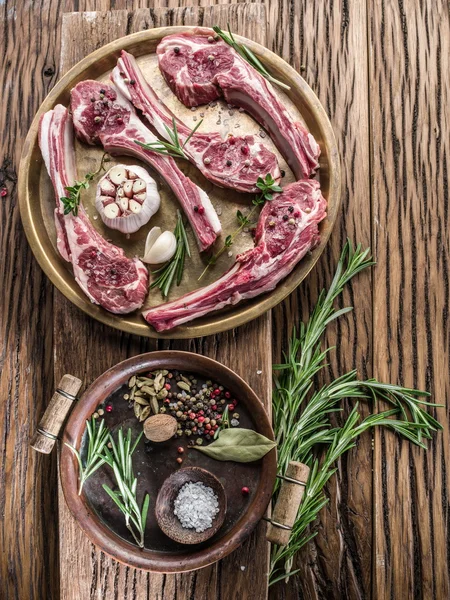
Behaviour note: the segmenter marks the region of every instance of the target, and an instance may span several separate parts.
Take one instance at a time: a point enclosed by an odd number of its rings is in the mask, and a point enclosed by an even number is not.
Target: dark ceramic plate
[[[102,483],[115,487],[109,469],[102,468],[86,482],[82,496],[77,495],[78,469],[76,460],[69,448],[62,443],[60,468],[63,491],[69,508],[81,527],[95,545],[114,558],[133,567],[159,572],[181,572],[203,567],[222,558],[241,544],[254,528],[263,515],[270,499],[276,475],[276,454],[273,450],[258,462],[245,464],[216,461],[195,450],[188,450],[183,456],[183,467],[201,467],[215,475],[223,485],[226,493],[227,509],[223,525],[212,537],[203,543],[186,546],[167,537],[157,525],[155,514],[156,497],[164,481],[178,469],[177,446],[187,447],[186,437],[181,441],[172,439],[162,444],[144,444],[142,439],[133,457],[135,474],[139,476],[138,499],[146,492],[150,494],[150,506],[145,534],[145,547],[142,551],[133,543],[123,521],[123,516],[103,490]],[[170,351],[144,354],[127,360],[107,371],[93,383],[80,400],[68,420],[62,441],[83,448],[85,422],[99,405],[107,401],[113,405],[112,413],[105,413],[106,422],[111,431],[120,426],[132,429],[134,439],[143,430],[123,397],[130,375],[161,369],[175,369],[219,382],[239,399],[240,426],[254,429],[273,440],[273,432],[263,405],[247,384],[233,372],[214,360],[193,353]],[[251,490],[250,495],[242,496],[241,489],[244,485]]]

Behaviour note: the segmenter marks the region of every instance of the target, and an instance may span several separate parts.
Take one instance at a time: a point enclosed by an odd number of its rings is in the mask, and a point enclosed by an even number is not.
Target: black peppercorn
[[[178,47],[174,47],[174,51],[176,55],[177,54],[180,52],[180,48]]]
[[[283,220],[286,221],[290,218],[289,217],[288,215],[283,215]]]
[[[100,94],[105,94],[106,93],[104,89],[100,89],[100,93],[99,91]]]
[[[286,174],[284,170],[279,171],[281,172],[281,177],[284,177],[285,175]]]
[[[130,80],[130,85],[135,85],[136,81],[135,83],[135,80],[131,79],[133,80]]]
[[[293,206],[289,206],[288,210],[291,214],[294,210],[294,207]]]
[[[232,165],[232,161],[231,160],[227,160],[226,162],[227,166],[231,166]]]
[[[197,213],[199,209],[198,210],[198,206],[194,206],[194,212],[196,212]]]

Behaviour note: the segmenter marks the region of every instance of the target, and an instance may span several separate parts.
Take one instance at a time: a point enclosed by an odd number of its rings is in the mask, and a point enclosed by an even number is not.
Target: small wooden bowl
[[[225,491],[221,483],[213,474],[206,470],[198,467],[186,467],[174,473],[165,480],[157,496],[155,512],[158,524],[162,530],[167,536],[176,541],[183,544],[197,544],[205,541],[214,535],[220,528],[224,521],[227,507]],[[202,532],[197,533],[195,530],[183,527],[178,518],[174,513],[174,502],[180,490],[184,484],[190,482],[200,482],[212,489],[218,498],[219,506],[219,510],[214,519],[211,527]]]

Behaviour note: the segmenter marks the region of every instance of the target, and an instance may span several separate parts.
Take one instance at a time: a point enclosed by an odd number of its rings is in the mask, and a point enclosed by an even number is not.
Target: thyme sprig
[[[379,382],[374,379],[359,381],[355,369],[309,395],[314,376],[326,365],[324,361],[331,348],[322,349],[320,340],[328,324],[353,308],[335,309],[333,303],[343,290],[345,286],[357,273],[373,264],[368,252],[357,245],[356,250],[348,240],[342,252],[334,278],[328,292],[322,291],[308,322],[301,325],[299,331],[294,328],[284,363],[273,366],[277,373],[274,380],[273,403],[274,429],[278,446],[278,470],[283,475],[291,459],[311,466],[311,470],[305,494],[287,547],[272,547],[270,580],[272,584],[293,574],[292,565],[296,552],[315,536],[307,530],[327,501],[323,488],[336,469],[334,465],[343,454],[355,445],[356,438],[370,428],[376,426],[384,426],[393,430],[418,446],[426,448],[423,440],[431,437],[432,432],[442,428],[438,421],[425,410],[423,406],[439,406],[421,399],[427,392]],[[375,404],[381,398],[394,406],[391,410],[370,415],[357,426],[360,416],[355,406],[343,427],[333,428],[330,419],[331,413],[342,410],[339,404],[345,399],[372,399]],[[317,448],[328,448],[322,463],[317,456]],[[278,482],[273,493],[276,501],[279,486]]]
[[[108,154],[103,153],[99,168],[96,171],[87,173],[82,181],[75,181],[73,185],[65,187],[65,189],[69,195],[59,198],[64,207],[64,215],[67,215],[72,212],[74,216],[78,216],[78,210],[81,199],[81,191],[88,189],[90,184],[97,175],[103,170],[105,170],[104,163],[109,162],[110,158]]]
[[[140,548],[144,548],[144,541],[145,527],[149,505],[149,495],[146,494],[140,508],[137,499],[137,479],[134,474],[132,460],[132,456],[143,434],[143,431],[132,444],[131,429],[128,429],[127,437],[124,437],[122,429],[119,429],[117,445],[110,433],[108,439],[111,446],[111,450],[105,446],[103,450],[103,459],[113,470],[118,489],[114,492],[107,484],[103,484],[103,488],[108,494],[124,515],[126,526],[132,535],[137,544]]]
[[[185,260],[186,256],[191,257],[189,245],[182,217],[177,209],[177,223],[174,232],[177,244],[177,248],[175,254],[169,262],[158,270],[152,272],[152,276],[158,274],[158,276],[151,285],[151,289],[156,288],[160,289],[162,296],[166,298],[175,279],[178,287],[181,282],[184,269]]]
[[[81,495],[83,486],[87,479],[105,463],[102,453],[108,441],[109,432],[105,425],[104,418],[98,424],[96,419],[93,416],[90,421],[86,420],[86,426],[88,438],[88,444],[86,460],[84,465],[79,451],[69,443],[65,442],[65,445],[73,452],[77,459],[79,466],[79,484],[78,495]]]
[[[181,143],[175,119],[173,116],[172,121],[172,129],[164,123],[164,126],[167,132],[170,141],[160,140],[154,142],[144,143],[134,139],[135,143],[143,148],[166,156],[170,156],[176,158],[188,159],[188,158],[184,150],[187,144],[191,138],[198,129],[204,120],[202,118],[197,125],[193,128],[183,144]]]
[[[289,90],[290,86],[273,77],[252,51],[244,44],[239,44],[235,39],[230,29],[230,24],[227,23],[228,34],[222,30],[217,26],[213,26],[214,31],[223,41],[229,45],[247,62],[254,68],[265,78],[269,81],[285,89]]]
[[[210,267],[216,263],[218,259],[227,249],[231,247],[235,239],[246,226],[250,225],[251,219],[257,208],[265,204],[266,201],[271,201],[273,198],[273,193],[277,193],[282,192],[282,188],[277,184],[270,173],[263,178],[258,176],[256,187],[261,191],[252,201],[253,207],[247,215],[243,215],[239,209],[236,214],[239,225],[237,229],[226,237],[223,245],[214,255],[210,257],[205,268],[197,280],[200,281]]]

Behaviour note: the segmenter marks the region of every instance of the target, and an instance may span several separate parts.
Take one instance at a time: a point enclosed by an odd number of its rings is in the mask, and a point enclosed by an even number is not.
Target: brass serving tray
[[[224,136],[229,132],[239,135],[250,133],[264,137],[263,142],[280,158],[280,167],[286,172],[282,186],[294,180],[292,173],[266,134],[252,118],[220,101],[213,107],[200,107],[195,111],[186,108],[172,94],[159,72],[155,51],[159,42],[164,36],[191,29],[187,27],[164,27],[141,32],[119,39],[90,54],[71,69],[57,84],[43,102],[33,121],[25,142],[19,170],[19,205],[24,228],[31,247],[41,267],[56,287],[72,302],[86,313],[104,323],[129,333],[156,338],[189,338],[214,334],[243,324],[257,317],[280,302],[299,285],[313,267],[325,247],[338,213],[341,191],[339,156],[332,128],[323,107],[307,83],[285,61],[259,44],[239,36],[235,36],[253,51],[275,76],[292,87],[287,93],[277,91],[294,116],[304,122],[321,147],[320,168],[317,176],[320,181],[322,192],[328,203],[328,216],[321,224],[321,244],[295,267],[292,273],[271,292],[220,311],[215,312],[168,332],[158,333],[144,321],[139,312],[128,315],[115,315],[90,302],[76,283],[69,264],[62,259],[56,248],[56,236],[53,218],[55,204],[53,187],[47,174],[38,144],[38,126],[41,115],[59,103],[69,105],[70,91],[79,81],[86,79],[109,81],[109,75],[123,48],[134,55],[147,78],[166,103],[180,118],[193,127],[200,118],[204,119],[201,129],[219,131]],[[83,195],[83,203],[95,226],[104,237],[123,247],[128,256],[142,256],[147,233],[154,225],[173,230],[176,218],[177,200],[164,182],[148,166],[144,165],[157,180],[161,196],[161,208],[148,224],[127,238],[123,233],[107,229],[94,208],[96,182]],[[254,245],[250,233],[240,234],[232,248],[232,257],[225,252],[200,283],[198,279],[208,257],[200,256],[193,235],[188,229],[192,258],[187,262],[181,287],[173,286],[169,300],[214,281],[234,262],[234,255]],[[252,196],[218,188],[203,178],[196,168],[185,161],[179,161],[180,168],[208,193],[220,216],[223,230],[221,241],[236,228],[236,210],[250,210]],[[76,159],[79,179],[98,164],[103,151],[100,147],[89,147],[76,141]],[[163,302],[159,291],[151,290],[145,306],[152,306]],[[142,164],[135,159],[118,156],[113,161],[131,164]]]

